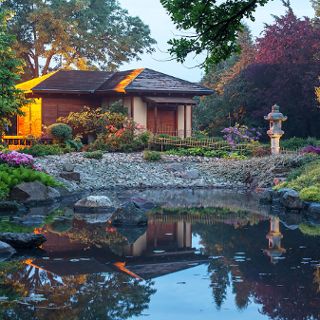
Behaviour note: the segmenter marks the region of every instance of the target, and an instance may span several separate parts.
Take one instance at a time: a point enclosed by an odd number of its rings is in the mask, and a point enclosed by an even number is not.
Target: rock
[[[291,189],[288,189],[287,191],[283,193],[281,198],[280,201],[282,205],[288,209],[294,210],[299,210],[304,208],[304,202],[300,199],[299,194],[299,193]]]
[[[14,254],[16,253],[16,251],[13,247],[8,244],[4,242],[0,241],[0,262],[2,262],[8,259]]]
[[[142,226],[144,227],[121,227],[117,228],[118,233],[125,237],[128,242],[128,244],[132,244],[136,242],[142,235],[144,235],[147,230],[146,226]]]
[[[157,206],[152,202],[148,201],[142,198],[132,198],[131,200],[136,206],[137,207],[142,210],[147,211],[154,209]]]
[[[198,179],[200,175],[199,174],[198,170],[194,169],[190,169],[192,170],[185,171],[184,176],[183,174],[183,178],[188,179]]]
[[[75,166],[74,164],[69,162],[65,162],[64,164],[63,162],[63,171],[68,172],[73,172],[75,167]]]
[[[48,187],[38,181],[32,182],[25,182],[20,184],[16,186],[11,190],[10,197],[13,201],[14,200],[25,203],[30,203],[34,202],[38,203],[45,202],[47,203],[52,202],[60,198],[60,192],[55,189],[51,187]]]
[[[136,206],[134,202],[128,202],[124,204],[119,208],[118,208],[112,217],[112,224],[116,225],[131,226],[142,226],[146,225],[148,220],[144,210],[141,209]]]
[[[103,223],[110,222],[113,214],[113,212],[111,213],[88,213],[90,214],[82,213],[77,213],[75,214],[75,218],[78,220],[84,221],[89,224],[99,224]]]
[[[64,171],[60,173],[60,177],[67,180],[71,181],[75,181],[80,182],[81,180],[80,173],[76,172],[70,172]]]
[[[179,171],[184,171],[185,169],[185,165],[181,163],[174,163],[167,165],[166,168],[168,171],[174,172]]]
[[[268,204],[272,203],[274,191],[272,189],[268,189],[264,191],[260,194],[260,200],[259,198],[260,203],[264,204]]]
[[[89,196],[87,197],[82,199],[77,202],[74,207],[76,213],[107,213],[111,214],[115,212],[116,209],[114,205],[111,201],[109,197],[105,196]]]
[[[319,214],[320,216],[320,203],[310,203],[308,209],[309,212],[313,214]]]
[[[20,204],[19,204],[15,201],[0,201],[0,212],[10,212],[25,211],[25,207]]]
[[[19,233],[0,233],[0,240],[9,244],[13,247],[16,248],[34,248],[38,247],[42,244],[47,240],[44,235],[40,234]]]

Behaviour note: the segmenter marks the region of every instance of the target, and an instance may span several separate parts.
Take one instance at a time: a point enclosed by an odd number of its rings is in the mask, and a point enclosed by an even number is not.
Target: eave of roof
[[[45,75],[32,79],[16,85],[16,88],[21,90],[24,91],[25,94],[29,94],[33,92],[32,90],[33,88],[41,83],[52,76],[56,73],[56,71]]]

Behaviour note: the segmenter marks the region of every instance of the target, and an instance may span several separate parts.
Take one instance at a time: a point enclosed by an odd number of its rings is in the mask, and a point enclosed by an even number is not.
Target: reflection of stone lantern
[[[270,257],[272,263],[276,264],[278,260],[286,250],[285,249],[281,247],[281,241],[283,237],[282,233],[280,231],[280,221],[278,217],[271,217],[270,222],[270,228],[269,232],[266,236],[266,237],[269,241],[268,249],[263,251]]]
[[[267,115],[269,116],[264,116],[265,120],[268,120],[270,124],[270,128],[267,132],[271,140],[271,154],[276,155],[280,153],[280,139],[284,133],[284,131],[282,131],[282,122],[287,120],[287,117],[280,113],[280,108],[277,104],[272,107],[272,112]]]

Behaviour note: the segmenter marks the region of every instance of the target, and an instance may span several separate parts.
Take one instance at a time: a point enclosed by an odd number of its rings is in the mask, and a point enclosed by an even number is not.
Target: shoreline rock
[[[0,233],[0,241],[4,242],[16,249],[27,249],[36,248],[43,244],[47,239],[46,239],[44,235],[40,234],[20,233],[13,233],[8,232],[4,233]]]

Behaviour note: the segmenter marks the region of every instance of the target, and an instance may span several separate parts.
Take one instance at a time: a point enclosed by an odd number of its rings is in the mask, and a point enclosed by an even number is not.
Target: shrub
[[[2,200],[7,197],[11,189],[15,186],[23,182],[28,182],[39,181],[47,186],[57,186],[62,185],[57,182],[54,178],[43,172],[37,171],[30,168],[24,167],[23,166],[17,167],[11,167],[6,164],[0,164],[0,195]]]
[[[20,151],[20,152],[31,155],[35,157],[45,156],[50,155],[58,155],[63,153],[63,148],[62,148],[58,145],[54,144],[52,145],[47,145],[37,144],[30,147],[31,148],[26,148]]]
[[[299,225],[299,228],[302,233],[307,235],[310,236],[320,236],[320,226],[318,225],[312,225],[305,223],[303,223]]]
[[[320,202],[320,184],[318,185],[316,185],[304,188],[299,192],[300,196],[301,199],[305,201],[311,201]]]
[[[320,147],[317,147],[309,145],[310,146],[304,147],[301,151],[304,153],[308,153],[320,155]]]
[[[249,128],[246,126],[237,124],[233,127],[229,127],[222,130],[222,133],[225,133],[224,138],[230,146],[234,147],[238,144],[243,143],[248,143],[260,140],[261,134],[257,129],[253,128]]]
[[[103,155],[103,152],[100,150],[96,150],[98,151],[86,152],[85,151],[84,156],[85,158],[94,159],[102,159]]]
[[[55,140],[61,143],[61,142],[65,142],[66,140],[70,140],[72,137],[72,129],[69,125],[62,123],[57,123],[50,125],[47,129],[49,135]]]
[[[83,144],[80,139],[76,139],[78,138],[72,140],[68,140],[64,143],[66,144],[66,148],[72,151],[79,151],[83,148]]]
[[[153,151],[145,150],[143,154],[143,156],[144,160],[149,161],[157,161],[161,160],[161,153],[156,151]]]
[[[294,137],[289,139],[283,140],[281,142],[281,147],[288,150],[297,150],[307,146],[315,146],[320,145],[320,141],[315,138],[311,137],[305,138]]]

